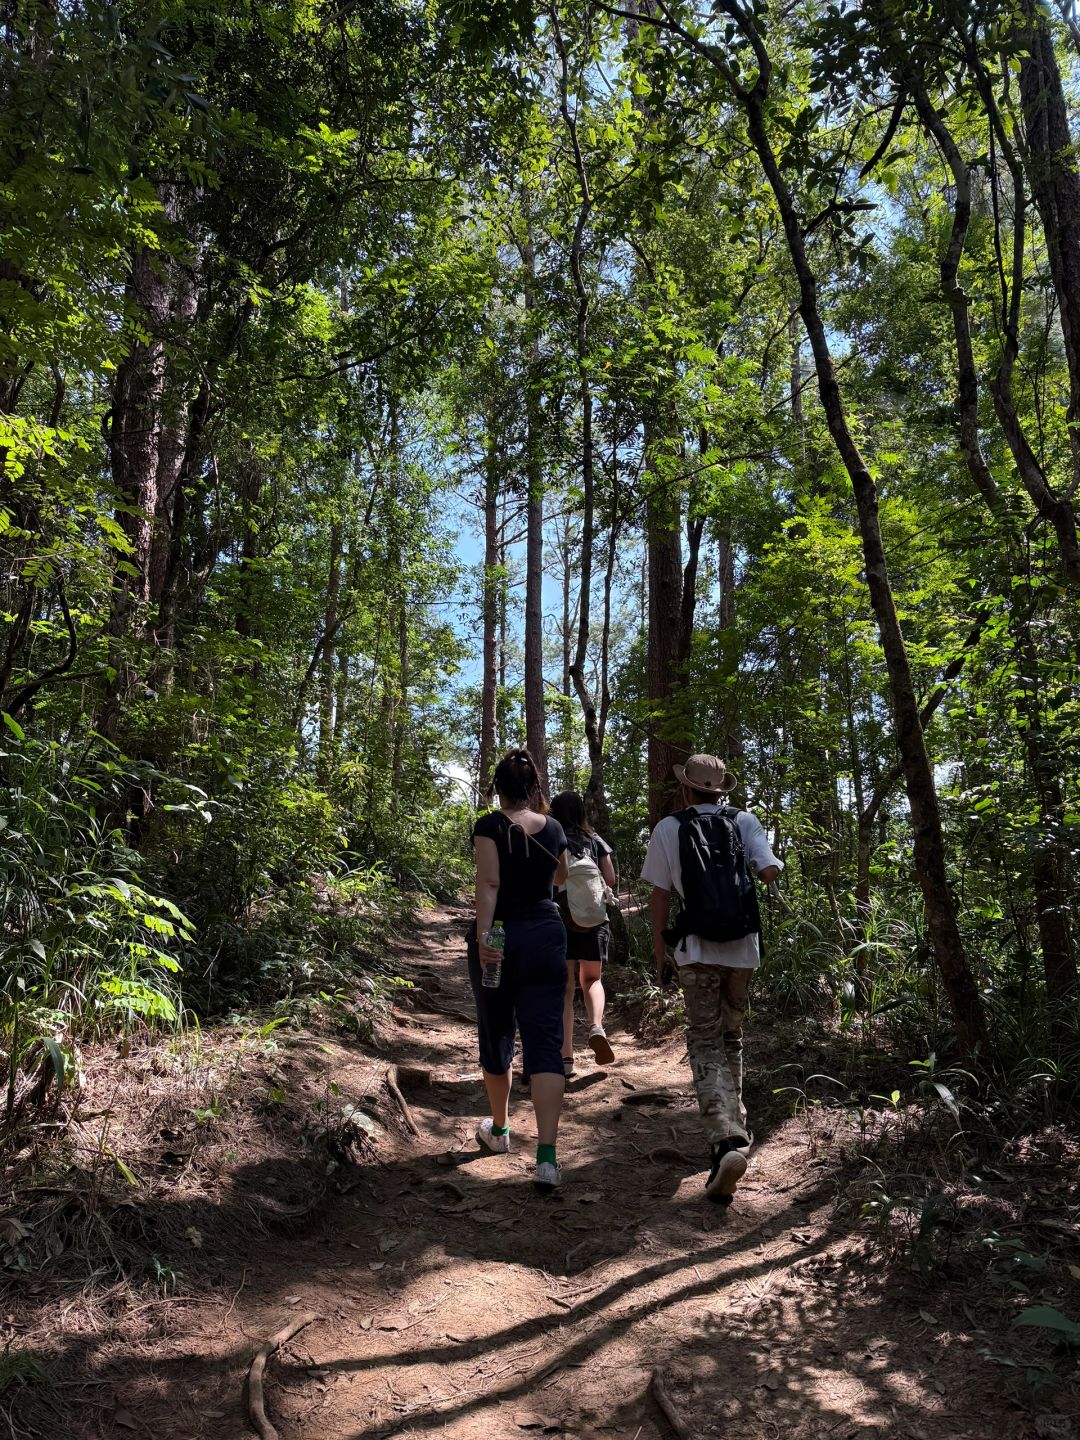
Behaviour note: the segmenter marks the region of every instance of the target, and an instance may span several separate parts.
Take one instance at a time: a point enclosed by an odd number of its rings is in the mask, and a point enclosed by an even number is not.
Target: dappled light
[[[1073,2],[758,0],[5,0],[0,38],[0,1433],[36,1436],[391,1440],[559,1435],[587,1440],[1075,1440],[1080,1426],[1080,908],[1080,16]]]

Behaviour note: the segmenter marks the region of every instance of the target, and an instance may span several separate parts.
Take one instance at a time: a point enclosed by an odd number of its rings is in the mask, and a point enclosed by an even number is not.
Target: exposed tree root
[[[667,1091],[647,1090],[633,1092],[621,1097],[621,1103],[626,1106],[645,1105],[670,1105],[675,1103],[678,1097]]]
[[[414,1136],[419,1137],[421,1132],[412,1115],[410,1108],[399,1087],[397,1065],[391,1065],[388,1069],[386,1077],[387,1086],[399,1107],[406,1125],[409,1130]]]
[[[318,1318],[316,1313],[308,1312],[291,1321],[266,1340],[253,1359],[248,1376],[248,1419],[262,1440],[278,1440],[278,1432],[266,1416],[264,1404],[263,1377],[267,1360],[282,1345],[288,1341],[303,1328]]]
[[[650,1389],[653,1397],[675,1435],[681,1440],[698,1440],[697,1434],[681,1417],[675,1407],[665,1387],[662,1372],[658,1367],[652,1374]]]

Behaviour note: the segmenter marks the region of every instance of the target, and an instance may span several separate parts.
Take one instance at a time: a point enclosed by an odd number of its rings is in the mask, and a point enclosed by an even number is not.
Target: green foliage
[[[94,739],[74,758],[55,744],[16,737],[1,756],[7,783],[0,815],[0,908],[6,919],[0,935],[0,1030],[7,1069],[7,1119],[11,1120],[19,1102],[19,1071],[40,1066],[41,1081],[62,1090],[70,1060],[69,1042],[75,1036],[109,1036],[139,1028],[174,1027],[181,1022],[180,978],[184,953],[194,937],[190,921],[172,900],[150,889],[143,878],[143,859],[130,847],[118,826],[101,818],[133,775],[111,748]]]
[[[1015,75],[1027,43],[1011,17],[819,6],[696,17],[681,3],[631,24],[605,10],[376,0],[343,13],[322,1],[226,8],[184,3],[20,7],[0,69],[0,706],[5,718],[4,1025],[14,1106],[24,1067],[49,1085],[70,1083],[74,1036],[180,1023],[183,1011],[350,1003],[409,904],[456,894],[469,877],[470,797],[444,777],[474,768],[483,684],[477,619],[486,594],[497,601],[494,700],[498,744],[517,743],[523,730],[522,527],[527,499],[545,499],[545,685],[552,781],[599,785],[583,737],[581,691],[594,711],[606,806],[623,876],[634,876],[648,834],[650,745],[724,753],[787,862],[779,898],[767,906],[761,1002],[786,1016],[827,1015],[850,1046],[886,1043],[948,1055],[952,1037],[926,924],[892,720],[892,685],[869,607],[858,514],[820,402],[774,188],[749,142],[743,86],[769,56],[768,137],[801,223],[851,428],[875,482],[891,589],[925,720],[964,952],[994,1025],[985,1074],[1018,1076],[1019,1107],[1061,1108],[1075,1097],[1074,991],[1080,752],[1075,587],[1062,564],[1068,517],[1034,498],[1023,455],[1035,455],[1052,500],[1075,494],[1066,303],[1033,167],[1017,171],[1027,213],[1014,235]],[[958,270],[977,384],[960,376],[954,293],[941,290],[958,189],[927,116],[938,116],[970,173],[973,203]],[[484,566],[468,534],[493,485],[497,562]],[[634,926],[632,957],[648,973],[648,939]],[[960,402],[976,411],[961,444]]]

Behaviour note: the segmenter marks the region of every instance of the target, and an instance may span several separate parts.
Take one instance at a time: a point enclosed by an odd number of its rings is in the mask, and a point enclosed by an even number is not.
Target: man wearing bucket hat
[[[682,810],[661,820],[652,833],[640,878],[652,886],[650,909],[657,980],[662,983],[670,943],[686,1010],[688,1052],[701,1115],[710,1145],[710,1170],[705,1187],[708,1198],[729,1205],[738,1182],[746,1172],[751,1138],[742,1097],[743,1064],[742,1031],[749,980],[760,959],[760,923],[753,877],[768,885],[783,869],[755,815],[726,805],[726,797],[739,783],[718,757],[698,753],[673,769],[681,787]],[[676,920],[669,928],[672,890],[682,901]]]

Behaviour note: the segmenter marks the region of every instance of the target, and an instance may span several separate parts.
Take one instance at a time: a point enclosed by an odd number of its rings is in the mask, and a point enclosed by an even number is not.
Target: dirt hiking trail
[[[401,956],[402,973],[418,987],[399,1012],[383,1056],[335,1046],[334,1094],[377,1105],[383,1132],[346,1187],[305,1220],[289,1220],[290,1200],[304,1191],[311,1162],[284,1147],[223,1178],[214,1193],[196,1171],[173,1193],[194,1246],[184,1291],[117,1314],[113,1326],[80,1326],[75,1305],[56,1315],[55,1353],[81,1352],[83,1399],[65,1408],[68,1435],[248,1436],[244,1380],[258,1343],[306,1311],[317,1315],[267,1363],[266,1411],[283,1440],[358,1440],[435,1436],[464,1440],[551,1435],[629,1440],[738,1435],[744,1440],[958,1440],[1071,1434],[1065,1415],[1033,1416],[1008,1399],[998,1371],[981,1360],[958,1297],[920,1294],[914,1281],[887,1279],[875,1252],[832,1220],[835,1186],[809,1148],[806,1128],[773,1096],[793,1055],[770,1056],[749,1027],[747,1100],[758,1141],[754,1162],[730,1210],[711,1206],[702,1195],[705,1147],[680,1035],[648,1047],[610,1022],[618,1063],[601,1071],[586,1050],[578,1011],[579,1074],[569,1085],[560,1138],[562,1192],[543,1197],[530,1184],[535,1147],[530,1106],[515,1077],[510,1156],[479,1154],[473,1131],[484,1110],[463,954],[464,910],[422,915]],[[319,1087],[319,1044],[284,1041],[277,1070],[297,1086]],[[384,1079],[393,1062],[420,1135],[411,1135]],[[254,1195],[275,1196],[281,1223],[249,1204]],[[676,1424],[664,1416],[651,1381],[657,1370]]]

